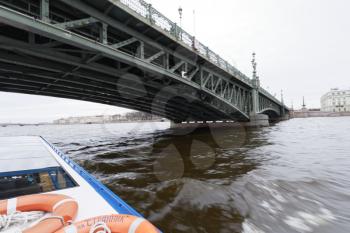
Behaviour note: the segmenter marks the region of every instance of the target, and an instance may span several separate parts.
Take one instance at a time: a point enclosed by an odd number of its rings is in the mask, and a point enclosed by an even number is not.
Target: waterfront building
[[[112,122],[113,116],[110,116],[101,115],[97,116],[93,116],[75,117],[70,117],[61,119],[54,121],[54,124],[90,124],[105,123]]]
[[[86,116],[78,117],[72,117],[62,118],[54,121],[53,123],[56,124],[95,124],[108,123],[127,122],[148,121],[164,121],[162,118],[149,114],[136,111],[132,112],[131,112],[121,115],[122,114],[110,115]]]
[[[321,110],[325,112],[350,112],[350,90],[341,90],[337,88],[333,88],[335,89],[332,89],[321,97]]]

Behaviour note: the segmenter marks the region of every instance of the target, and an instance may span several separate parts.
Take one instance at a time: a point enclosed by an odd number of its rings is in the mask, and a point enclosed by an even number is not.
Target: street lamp
[[[283,90],[281,90],[281,101],[283,105],[284,103],[284,99]]]
[[[256,58],[256,54],[257,53],[253,52],[252,57],[253,58],[251,62],[253,67],[253,79],[257,79],[257,65]]]
[[[182,27],[182,18],[183,10],[181,6],[180,6],[178,10],[180,19],[180,27]]]

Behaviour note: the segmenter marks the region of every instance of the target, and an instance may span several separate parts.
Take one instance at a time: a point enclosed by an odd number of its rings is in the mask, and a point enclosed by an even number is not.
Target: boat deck
[[[141,216],[117,196],[99,182],[78,165],[41,137],[24,136],[22,137],[0,137],[0,199],[5,199],[27,194],[48,193],[64,194],[76,199],[79,205],[79,211],[76,221],[101,215],[117,214],[117,213]]]
[[[0,137],[0,173],[3,177],[7,173],[13,173],[22,172],[28,170],[38,170],[53,167],[58,167],[60,166],[58,162],[42,142],[41,138],[37,137]]]

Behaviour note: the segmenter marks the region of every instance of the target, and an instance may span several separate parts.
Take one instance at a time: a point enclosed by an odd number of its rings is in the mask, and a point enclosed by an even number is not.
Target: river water
[[[242,232],[247,233],[292,233],[296,232],[339,233],[350,233],[350,117],[343,118],[318,118],[298,119],[282,122],[267,128],[248,130],[243,128],[225,129],[211,128],[207,129],[174,131],[169,129],[169,123],[112,124],[92,125],[11,127],[0,128],[0,136],[29,135],[42,135],[66,153],[165,232],[222,233]]]

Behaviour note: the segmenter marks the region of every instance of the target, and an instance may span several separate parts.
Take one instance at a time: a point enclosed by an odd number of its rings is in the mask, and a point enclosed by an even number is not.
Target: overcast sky
[[[345,0],[214,0],[150,0],[149,2],[173,21],[179,21],[178,9],[181,4],[183,11],[183,23],[184,29],[193,34],[202,42],[231,62],[239,69],[249,76],[251,75],[251,54],[254,50],[257,54],[258,71],[263,87],[279,97],[283,88],[286,104],[290,106],[293,100],[295,108],[299,108],[304,95],[308,106],[309,107],[320,107],[320,96],[333,87],[337,87],[346,89],[350,87],[349,65],[350,39],[350,1]],[[125,109],[90,103],[53,98],[4,93],[0,93],[0,122],[36,122],[51,121],[60,117],[119,113],[129,111]],[[193,13],[195,9],[195,18]]]

